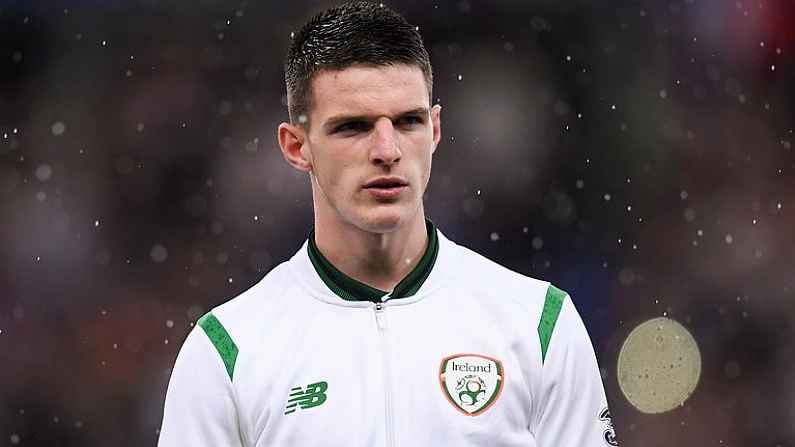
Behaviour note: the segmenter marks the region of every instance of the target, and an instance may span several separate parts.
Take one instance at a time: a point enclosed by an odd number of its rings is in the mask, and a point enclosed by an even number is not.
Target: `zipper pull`
[[[384,309],[384,304],[381,302],[377,302],[375,305],[375,313],[377,325],[380,330],[385,329],[385,316],[383,311]]]

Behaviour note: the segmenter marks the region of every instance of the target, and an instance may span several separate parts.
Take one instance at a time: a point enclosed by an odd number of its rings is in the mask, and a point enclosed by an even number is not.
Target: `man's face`
[[[431,107],[428,89],[421,69],[407,65],[380,67],[353,67],[338,71],[323,72],[316,77],[313,84],[313,108],[309,114],[309,128],[301,129],[303,140],[300,152],[312,176],[316,219],[319,225],[325,222],[346,226],[354,226],[365,231],[381,233],[392,232],[404,226],[417,217],[423,218],[422,198],[430,176],[432,154],[440,138],[440,106]]]

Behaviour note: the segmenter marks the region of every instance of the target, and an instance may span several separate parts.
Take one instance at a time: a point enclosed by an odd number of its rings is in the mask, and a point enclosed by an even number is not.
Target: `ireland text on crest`
[[[504,378],[502,363],[496,359],[476,354],[456,354],[443,359],[440,366],[440,384],[447,399],[457,409],[468,416],[475,416],[484,412],[496,402],[501,392]]]

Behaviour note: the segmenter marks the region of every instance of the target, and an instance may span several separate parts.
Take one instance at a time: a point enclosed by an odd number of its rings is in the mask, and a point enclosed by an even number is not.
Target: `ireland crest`
[[[476,416],[484,412],[494,404],[502,391],[503,375],[503,366],[499,360],[476,354],[458,354],[444,358],[440,366],[440,383],[443,391],[448,400],[460,411],[469,416]]]

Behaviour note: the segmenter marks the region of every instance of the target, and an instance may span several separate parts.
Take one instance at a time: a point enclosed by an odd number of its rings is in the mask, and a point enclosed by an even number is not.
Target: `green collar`
[[[344,300],[351,301],[366,301],[379,302],[388,292],[374,288],[347,276],[328,261],[317,248],[315,241],[315,234],[313,229],[308,238],[308,254],[311,262],[321,279],[333,292]],[[439,246],[436,228],[433,222],[426,218],[426,224],[429,240],[427,249],[417,266],[402,280],[397,284],[391,294],[391,298],[401,298],[413,296],[423,284],[429,275],[435,263],[438,254]]]

